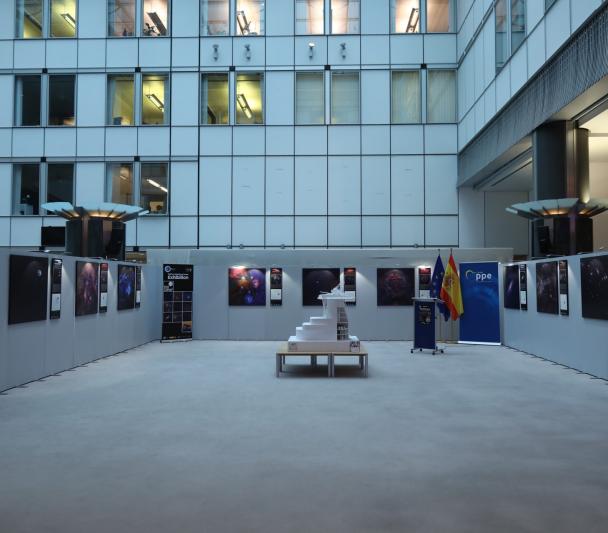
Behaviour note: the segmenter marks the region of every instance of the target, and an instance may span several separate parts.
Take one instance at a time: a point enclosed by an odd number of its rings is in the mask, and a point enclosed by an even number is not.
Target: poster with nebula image
[[[127,265],[122,265],[118,264],[118,289],[117,310],[126,310],[135,308],[136,275],[135,270],[135,266]]]
[[[413,299],[415,295],[415,268],[377,268],[377,306],[409,306],[413,305]]]
[[[48,273],[49,265],[48,258],[27,256],[11,255],[9,261],[9,307],[8,324],[15,324],[42,320],[46,320],[47,314]]]
[[[520,310],[520,298],[519,275],[519,265],[510,265],[504,267],[504,275],[503,279],[504,287],[504,299],[503,297],[504,308]]]
[[[266,269],[235,267],[229,268],[229,306],[266,306]]]
[[[555,314],[559,314],[559,298],[558,275],[558,264],[556,260],[551,262],[536,263],[536,284],[537,306],[537,312],[542,313]]]
[[[322,293],[328,293],[340,285],[340,268],[304,268],[302,272],[302,300],[303,306],[322,306],[322,301],[317,298]]]
[[[97,314],[98,310],[98,280],[99,264],[97,263],[76,261],[76,278],[75,315],[80,316],[92,314]]]
[[[580,265],[581,273],[582,316],[585,318],[608,320],[608,255],[599,256],[581,259]]]

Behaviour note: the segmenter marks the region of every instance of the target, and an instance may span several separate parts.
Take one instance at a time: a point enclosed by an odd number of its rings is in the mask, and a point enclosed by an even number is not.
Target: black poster
[[[282,268],[277,268],[273,267],[270,271],[270,304],[273,306],[282,306]]]
[[[136,280],[135,266],[130,265],[118,264],[118,287],[117,310],[126,310],[135,308],[136,294],[135,288]]]
[[[415,273],[414,268],[377,268],[377,306],[409,306],[413,305],[413,299],[415,295]]]
[[[559,260],[559,284],[560,306],[560,314],[566,316],[569,314],[568,275],[568,260]]]
[[[99,263],[76,261],[76,281],[75,304],[75,315],[80,316],[98,313],[98,290]]]
[[[580,259],[581,280],[582,316],[585,318],[608,320],[608,255]]]
[[[192,338],[193,285],[193,265],[186,265],[165,264],[163,268],[163,307],[162,340],[183,340]]]
[[[15,324],[43,320],[47,319],[48,270],[49,266],[48,257],[38,257],[11,255],[10,260],[9,285],[9,307],[8,324]]]
[[[63,260],[54,257],[51,261],[51,290],[50,313],[50,319],[59,319],[61,312],[61,294],[62,272]]]
[[[504,308],[520,310],[520,265],[510,265],[504,267],[504,273],[503,282],[504,286],[503,299]]]
[[[345,303],[348,305],[356,305],[356,268],[352,267],[344,268],[344,291],[347,298]]]
[[[431,272],[431,267],[419,267],[418,271],[419,285],[419,296],[422,298],[429,298],[431,291],[431,283],[432,279]]]
[[[559,314],[559,298],[558,275],[558,264],[555,260],[551,262],[536,263],[536,283],[537,305],[537,312],[542,313],[555,314]]]
[[[527,310],[528,306],[527,305],[527,268],[525,264],[519,265],[519,274],[520,308],[522,310]]]
[[[135,303],[135,307],[138,308],[141,306],[141,299],[142,277],[142,267],[140,266],[136,266],[136,279],[135,277],[136,285],[136,289],[135,296],[136,294]]]
[[[100,266],[99,298],[99,312],[103,313],[107,312],[108,290],[108,283],[109,263],[101,263]]]
[[[340,268],[304,268],[302,272],[302,286],[303,306],[322,306],[322,301],[317,298],[322,293],[328,293],[340,285]]]

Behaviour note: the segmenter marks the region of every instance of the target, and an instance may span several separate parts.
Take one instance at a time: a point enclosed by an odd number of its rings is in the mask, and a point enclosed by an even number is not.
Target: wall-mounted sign
[[[163,307],[162,340],[183,340],[192,338],[193,285],[193,265],[164,264],[163,269]]]
[[[431,267],[419,267],[418,271],[419,291],[419,298],[430,298],[432,277],[431,274]]]
[[[62,272],[62,259],[55,258],[51,260],[51,289],[50,312],[50,319],[59,319],[61,312],[61,294]]]
[[[528,306],[527,305],[527,269],[525,264],[521,264],[519,267],[519,280],[520,302],[520,310],[527,310]]]
[[[347,298],[346,305],[356,305],[356,268],[352,267],[348,267],[344,269],[344,291]]]
[[[270,269],[270,304],[273,306],[282,306],[282,268],[276,268],[274,267]]]
[[[107,312],[108,300],[108,287],[109,263],[101,263],[100,266],[99,298],[99,312],[103,313]]]
[[[569,307],[568,284],[568,260],[559,260],[559,283],[560,305],[560,314],[566,316],[569,314]]]
[[[142,267],[137,265],[136,270],[136,279],[135,277],[136,285],[136,292],[135,307],[138,308],[141,306],[141,298],[142,276]]]

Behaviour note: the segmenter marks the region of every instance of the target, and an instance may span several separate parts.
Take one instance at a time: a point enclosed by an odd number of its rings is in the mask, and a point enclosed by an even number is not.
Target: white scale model
[[[360,342],[357,337],[349,335],[349,326],[345,303],[349,298],[338,286],[329,293],[321,293],[318,298],[323,302],[323,317],[311,317],[309,321],[296,328],[296,335],[289,337],[287,349],[291,352],[301,352],[306,354],[313,352],[349,352],[358,353],[360,349]]]

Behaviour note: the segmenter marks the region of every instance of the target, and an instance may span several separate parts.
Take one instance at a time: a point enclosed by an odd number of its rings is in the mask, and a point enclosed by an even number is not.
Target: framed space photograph
[[[580,259],[581,281],[582,315],[585,318],[608,320],[608,255],[586,258]]]
[[[302,271],[302,306],[322,306],[322,302],[318,298],[321,293],[328,293],[336,287],[340,285],[340,268],[304,268]]]
[[[80,316],[98,313],[98,289],[99,267],[99,263],[76,261],[76,280],[75,303],[75,315]]]
[[[48,276],[49,262],[48,258],[27,256],[11,255],[9,261],[9,304],[8,325],[43,320],[47,319],[48,283]]]
[[[377,268],[377,306],[409,306],[413,305],[413,299],[415,295],[415,268]]]
[[[504,299],[503,297],[504,308],[520,310],[520,298],[519,275],[519,265],[510,265],[504,267],[504,274],[503,278],[504,288]]]
[[[229,268],[229,306],[266,306],[266,269],[235,267]]]
[[[130,265],[118,264],[118,289],[117,310],[126,310],[135,308],[136,296],[136,275],[135,266]]]
[[[559,314],[559,298],[558,275],[558,261],[536,263],[536,284],[537,306],[537,312],[542,313],[555,314]]]

